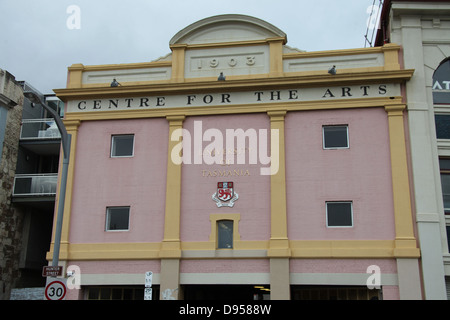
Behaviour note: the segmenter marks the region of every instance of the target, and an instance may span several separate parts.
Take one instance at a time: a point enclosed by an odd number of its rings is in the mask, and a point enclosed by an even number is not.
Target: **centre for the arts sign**
[[[95,99],[89,100],[74,100],[68,102],[67,112],[90,112],[145,109],[156,109],[167,108],[221,106],[280,103],[342,99],[354,99],[397,96],[400,95],[400,86],[397,84],[376,84],[372,85],[362,85],[331,87],[273,90],[220,93],[213,93],[203,94],[199,93],[182,95],[152,96],[125,98]]]

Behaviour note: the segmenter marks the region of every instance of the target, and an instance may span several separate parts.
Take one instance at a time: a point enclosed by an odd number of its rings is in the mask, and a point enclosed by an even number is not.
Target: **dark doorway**
[[[247,301],[252,300],[270,300],[270,290],[268,285],[197,285],[183,285],[184,295],[184,300],[243,300]]]

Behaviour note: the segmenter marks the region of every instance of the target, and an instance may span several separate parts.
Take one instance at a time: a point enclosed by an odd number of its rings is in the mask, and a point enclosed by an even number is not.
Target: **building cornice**
[[[332,86],[362,84],[367,84],[380,82],[387,83],[402,83],[409,80],[412,76],[415,70],[409,69],[404,70],[398,70],[363,72],[347,72],[343,71],[333,76],[326,74],[296,75],[289,75],[281,77],[267,77],[221,81],[214,79],[202,79],[202,81],[188,81],[180,83],[174,83],[124,84],[118,87],[103,86],[93,87],[54,89],[54,91],[61,100],[66,101],[77,99],[109,98],[112,97],[128,97],[142,94],[147,95],[170,95],[192,93],[229,92],[271,89],[305,88],[327,86]]]

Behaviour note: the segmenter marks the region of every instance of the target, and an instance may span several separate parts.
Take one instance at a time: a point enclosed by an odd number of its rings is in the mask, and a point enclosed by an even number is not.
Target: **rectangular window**
[[[129,217],[130,207],[109,207],[107,208],[106,217],[106,231],[125,231],[129,229]]]
[[[114,135],[112,136],[111,145],[111,157],[132,157],[134,153],[134,137],[133,133],[128,135]]]
[[[326,202],[326,213],[327,227],[353,227],[353,219],[352,202]]]
[[[442,173],[441,171],[441,181],[443,197],[444,209],[446,215],[450,214],[450,174],[448,173]]]
[[[450,251],[450,226],[446,226],[446,227],[447,243],[449,251]]]
[[[450,139],[450,115],[442,114],[437,114],[435,115],[435,119],[436,133],[437,139]]]
[[[443,198],[444,210],[446,215],[450,214],[450,159],[446,158],[440,158],[439,161],[440,169],[440,173],[442,192]]]
[[[219,220],[221,221],[217,221],[218,235],[218,249],[232,249],[233,247],[233,221],[231,220]]]
[[[330,149],[349,148],[348,131],[348,125],[335,125],[331,126],[323,126],[323,149]]]

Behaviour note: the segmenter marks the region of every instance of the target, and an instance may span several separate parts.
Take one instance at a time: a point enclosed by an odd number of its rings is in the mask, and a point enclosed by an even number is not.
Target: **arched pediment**
[[[205,18],[190,25],[178,32],[170,41],[169,45],[184,44],[203,44],[212,43],[235,42],[242,41],[263,40],[269,38],[284,38],[286,44],[287,40],[286,34],[278,28],[267,22],[257,18],[245,15],[231,14],[226,14]]]

